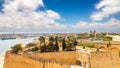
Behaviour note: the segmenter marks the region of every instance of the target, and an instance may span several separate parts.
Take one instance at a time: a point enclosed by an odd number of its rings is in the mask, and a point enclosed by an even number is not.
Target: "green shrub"
[[[72,51],[74,47],[72,42],[67,42],[66,50],[68,51]]]
[[[48,47],[49,48],[45,43],[42,47],[41,45],[40,48],[41,52],[45,52],[48,51]]]
[[[28,48],[38,45],[35,43],[31,43],[33,42],[29,43],[26,45],[26,48]]]
[[[56,50],[55,48],[55,44],[54,46],[53,42],[49,42],[48,47],[48,51],[52,52]]]
[[[18,53],[18,51],[22,50],[22,45],[21,44],[17,44],[11,47],[11,49],[12,49],[14,53]]]
[[[34,52],[39,50],[39,48],[37,47],[35,47],[30,50]]]
[[[103,40],[106,41],[112,41],[112,37],[106,36],[105,36]]]

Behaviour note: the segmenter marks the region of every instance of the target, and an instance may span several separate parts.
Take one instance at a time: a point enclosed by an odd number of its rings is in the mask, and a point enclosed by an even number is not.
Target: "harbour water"
[[[28,42],[32,42],[34,38],[27,38],[23,39],[12,39],[4,40],[0,40],[0,55],[6,54],[5,53],[6,51],[11,49],[11,46],[13,46],[18,43],[27,44]]]

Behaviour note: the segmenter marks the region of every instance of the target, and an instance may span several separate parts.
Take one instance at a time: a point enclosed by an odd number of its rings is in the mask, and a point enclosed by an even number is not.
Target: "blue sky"
[[[0,0],[0,32],[14,32],[12,31],[19,32],[39,32],[43,33],[52,32],[74,32],[76,33],[87,32],[91,30],[95,30],[98,32],[120,32],[120,1],[118,0]]]
[[[45,5],[46,10],[47,9],[50,9],[55,11],[59,13],[63,19],[64,19],[66,20],[62,22],[69,23],[74,23],[79,21],[80,20],[90,21],[89,17],[92,12],[93,12],[95,8],[94,9],[95,4],[99,2],[99,0],[90,0],[92,1],[88,0],[51,0],[49,3],[49,0],[43,0]]]

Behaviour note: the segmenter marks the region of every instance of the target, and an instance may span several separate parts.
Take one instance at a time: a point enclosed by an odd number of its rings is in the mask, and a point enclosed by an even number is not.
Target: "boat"
[[[1,38],[0,40],[12,40],[17,38]]]

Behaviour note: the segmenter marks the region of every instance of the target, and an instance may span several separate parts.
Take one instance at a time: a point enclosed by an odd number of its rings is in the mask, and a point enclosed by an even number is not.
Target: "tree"
[[[110,42],[107,44],[107,48],[111,47],[111,43]]]
[[[39,48],[35,46],[35,47],[30,50],[34,52],[39,50]]]
[[[69,51],[73,51],[74,46],[73,43],[74,42],[68,41],[67,42],[66,50]]]
[[[66,48],[66,46],[65,37],[64,39],[63,37],[62,44],[62,48],[64,52]]]
[[[51,36],[49,39],[50,42],[54,42],[54,38]]]
[[[41,36],[40,36],[39,40],[41,45],[41,43],[45,43],[45,37]]]
[[[56,35],[55,40],[56,41],[58,41],[58,37]]]
[[[56,42],[55,46],[55,50],[58,51],[59,51],[59,49],[58,42]]]
[[[25,46],[28,48],[35,46],[37,45],[34,43],[29,43]]]
[[[41,45],[40,48],[41,52],[46,52],[48,49],[48,47],[45,43],[42,47]]]
[[[105,36],[103,40],[106,41],[112,41],[112,37],[108,36]]]
[[[56,35],[55,42],[56,40],[55,46],[55,50],[58,51],[59,51],[58,41],[58,37]]]
[[[21,49],[22,51],[22,45],[21,44],[17,44],[13,46],[10,48],[14,51],[13,52],[17,54]]]
[[[76,47],[78,43],[76,39],[75,39],[73,43],[73,44],[75,48],[76,51]]]
[[[55,51],[55,47],[53,43],[54,42],[49,42],[48,46],[49,44],[49,46],[48,50],[51,51]]]
[[[112,41],[112,37],[108,36],[105,36],[103,40],[105,41],[109,41],[108,42],[107,46],[108,50],[111,45],[110,41]]]
[[[54,44],[53,44],[55,39],[51,36],[49,38],[48,50],[51,51],[55,51],[55,47]]]

